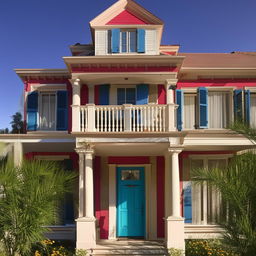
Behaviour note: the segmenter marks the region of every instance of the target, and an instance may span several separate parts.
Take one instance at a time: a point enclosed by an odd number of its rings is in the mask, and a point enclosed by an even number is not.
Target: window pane
[[[130,47],[130,52],[137,52],[137,44],[136,40],[137,42],[136,38],[137,39],[136,35],[137,35],[136,31],[131,31],[130,33],[129,31],[130,38],[128,39],[130,39],[129,43]]]
[[[127,52],[127,32],[121,32],[121,52],[125,52],[123,53]]]
[[[209,92],[209,128],[226,128],[229,122],[229,94],[225,92]]]
[[[42,97],[41,103],[40,124],[40,128],[44,130],[53,130],[55,129],[56,113],[56,98],[55,94],[44,94],[40,97]]]
[[[121,180],[139,180],[140,178],[140,171],[138,170],[123,170],[121,176]]]
[[[118,88],[117,91],[117,104],[120,105],[127,103],[125,101],[125,88]]]
[[[195,112],[196,114],[195,107],[196,107],[195,102],[195,96],[193,95],[184,95],[184,128],[187,129],[194,129],[195,127]]]
[[[256,94],[251,94],[251,100],[250,105],[251,103],[250,110],[250,123],[253,128],[256,128]]]
[[[126,102],[127,104],[131,104],[135,105],[136,103],[136,92],[135,88],[127,88],[126,91]]]

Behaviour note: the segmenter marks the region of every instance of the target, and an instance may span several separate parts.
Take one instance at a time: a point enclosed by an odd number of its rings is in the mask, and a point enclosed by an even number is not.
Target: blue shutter
[[[57,94],[57,130],[64,131],[62,130],[67,130],[68,126],[68,100],[67,91],[58,91]]]
[[[208,128],[208,89],[204,87],[199,87],[198,90],[198,95],[199,113],[199,128]]]
[[[112,53],[119,53],[120,51],[120,29],[114,29],[110,30],[112,31],[112,36],[111,45]]]
[[[192,195],[191,182],[184,182],[183,195],[184,209],[184,213],[185,223],[192,223]]]
[[[33,93],[29,93],[27,97],[27,130],[30,131],[35,131],[37,130],[37,126],[38,108],[38,92],[31,92]]]
[[[250,99],[250,90],[246,90],[245,93],[245,119],[247,124],[250,125],[250,104],[251,106]]]
[[[109,105],[109,88],[110,86],[106,84],[104,85],[99,85],[99,105]]]
[[[136,98],[136,103],[137,105],[141,105],[148,104],[149,88],[147,84],[139,84],[141,85],[137,85],[136,88],[137,93]]]
[[[239,90],[235,90],[234,93],[234,113],[235,121],[242,121],[243,116],[242,109],[242,91],[240,88]]]
[[[145,53],[145,29],[137,29],[137,49],[138,53]]]
[[[184,94],[182,90],[177,89],[176,92],[176,104],[178,105],[177,112],[177,127],[178,131],[181,131],[182,130],[183,122],[183,114],[184,98]]]

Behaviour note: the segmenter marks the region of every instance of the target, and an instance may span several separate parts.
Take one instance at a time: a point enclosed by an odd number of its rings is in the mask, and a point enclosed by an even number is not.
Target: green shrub
[[[172,256],[183,256],[183,250],[174,248],[170,248],[169,251],[169,255]]]
[[[186,256],[239,256],[235,254],[231,251],[232,250],[223,247],[223,245],[221,245],[220,241],[216,240],[189,240],[187,241],[186,242],[186,248],[185,253],[186,251]]]

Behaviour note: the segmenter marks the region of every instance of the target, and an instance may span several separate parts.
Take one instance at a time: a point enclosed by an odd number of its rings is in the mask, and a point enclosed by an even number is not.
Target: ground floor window
[[[193,157],[189,158],[185,158],[183,161],[183,211],[185,219],[185,223],[197,224],[201,225],[212,224],[216,223],[219,219],[224,213],[224,207],[222,207],[222,202],[220,193],[213,187],[208,185],[206,182],[203,184],[196,184],[195,182],[191,182],[191,170],[198,168],[207,168],[211,169],[216,167],[218,168],[225,167],[228,162],[228,156],[223,157],[213,156],[205,157],[201,158],[197,156]]]

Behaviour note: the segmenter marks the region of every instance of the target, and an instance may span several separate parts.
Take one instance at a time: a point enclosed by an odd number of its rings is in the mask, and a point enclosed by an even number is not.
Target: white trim
[[[63,90],[67,90],[67,85],[65,83],[57,84],[43,84],[35,83],[31,83],[31,92],[36,90],[40,92],[41,91],[54,91]]]
[[[108,239],[111,240],[116,240],[117,238],[116,234],[117,232],[117,210],[116,206],[117,200],[116,194],[117,192],[116,188],[117,184],[116,175],[116,171],[118,167],[143,167],[145,172],[145,198],[146,202],[145,206],[146,214],[145,212],[146,222],[145,220],[146,227],[145,225],[146,230],[145,239],[150,239],[157,235],[153,234],[151,230],[152,222],[152,217],[154,216],[151,212],[152,203],[151,201],[151,197],[152,189],[151,191],[152,177],[152,171],[151,164],[135,164],[131,165],[125,164],[118,165],[114,164],[108,164],[109,168],[109,235]]]

